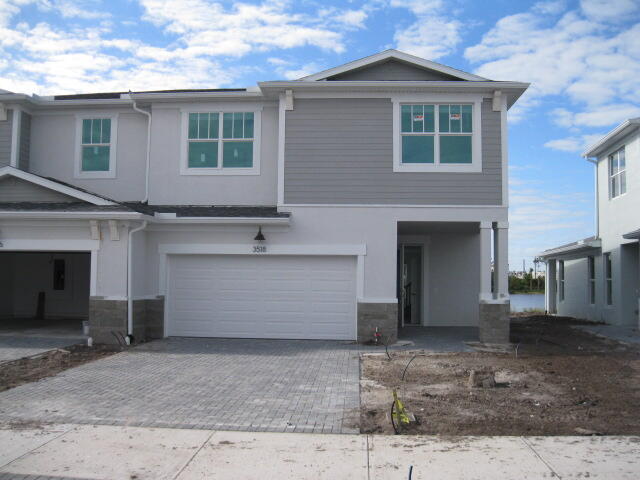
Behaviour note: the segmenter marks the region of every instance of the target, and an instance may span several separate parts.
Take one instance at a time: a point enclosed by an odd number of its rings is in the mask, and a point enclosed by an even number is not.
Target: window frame
[[[447,172],[470,173],[482,173],[482,110],[483,96],[474,94],[446,95],[429,94],[419,95],[396,95],[391,98],[393,111],[393,172]],[[435,105],[434,134],[434,163],[417,163],[405,164],[402,161],[401,106],[408,104]],[[472,105],[472,130],[470,134],[466,132],[455,133],[447,132],[439,132],[439,105]],[[459,164],[451,163],[440,163],[440,136],[471,135],[472,141],[472,163]]]
[[[613,290],[613,264],[610,251],[603,254],[603,269],[604,273],[603,277],[604,279],[605,295],[605,303],[606,307],[611,307],[614,305],[613,300],[614,293]]]
[[[117,141],[118,119],[119,113],[97,111],[84,114],[76,114],[75,156],[74,174],[74,178],[101,179],[116,178]],[[92,120],[101,119],[110,119],[111,123],[111,127],[109,147],[109,169],[105,171],[86,171],[82,170],[82,131],[83,121],[88,119]]]
[[[607,174],[609,198],[611,200],[625,195],[628,191],[626,179],[626,145],[622,145],[609,154],[607,156]],[[620,152],[622,152],[625,159],[625,167],[614,174],[612,173],[613,167],[614,156],[618,156],[614,159],[617,160],[619,165]],[[625,191],[622,193],[620,187],[622,176],[625,180]],[[617,195],[613,195],[613,191],[612,186],[615,181],[618,191]]]
[[[559,301],[565,301],[565,264],[564,260],[559,260],[558,265],[558,295]]]
[[[592,306],[596,304],[597,290],[597,281],[595,265],[595,256],[587,256],[588,276],[588,283],[587,283],[589,303]]]
[[[181,116],[180,175],[190,176],[197,175],[224,175],[229,176],[260,175],[261,127],[261,118],[262,108],[251,105],[233,104],[235,105],[218,105],[186,107],[181,109]],[[189,113],[219,113],[218,138],[209,140],[218,142],[218,167],[189,167],[188,160],[188,151],[190,140],[188,136]],[[254,132],[253,139],[223,139],[223,133],[224,113],[254,113]],[[223,167],[223,150],[225,141],[230,142],[253,141],[253,163],[252,167]],[[203,139],[199,141],[207,141]]]

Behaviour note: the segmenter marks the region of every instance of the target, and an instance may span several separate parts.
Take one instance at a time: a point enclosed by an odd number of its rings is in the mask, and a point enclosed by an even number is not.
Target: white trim
[[[221,175],[231,176],[260,175],[261,131],[261,121],[262,105],[257,106],[238,104],[219,104],[206,108],[201,105],[194,109],[181,108],[180,161],[180,175],[186,176]],[[188,148],[189,144],[188,133],[188,117],[190,113],[219,113],[219,127],[218,138],[210,140],[218,143],[217,168],[189,168],[188,163]],[[222,134],[223,130],[223,117],[224,113],[254,113],[254,137],[250,139],[224,139]],[[253,150],[253,165],[249,168],[223,168],[223,142],[251,141]]]
[[[94,205],[98,205],[102,206],[109,205],[115,205],[115,203],[111,201],[95,195],[78,190],[74,188],[59,183],[10,166],[6,167],[0,168],[0,178],[7,176],[12,176],[60,193],[85,201]]]
[[[18,168],[20,145],[20,130],[21,116],[22,112],[20,108],[15,107],[13,108],[12,121],[11,144],[10,157],[10,167]]]
[[[126,213],[128,212],[90,212],[54,211],[0,211],[0,219],[10,218],[11,219],[15,218],[22,219],[73,219],[77,220],[90,219],[118,219],[127,220],[149,218],[144,215],[136,212]]]
[[[24,238],[20,239],[0,239],[0,251],[90,251],[99,250],[100,246],[100,241],[94,240],[55,239],[37,239]]]
[[[95,296],[97,291],[98,263],[98,249],[92,249],[90,259],[90,296]]]
[[[612,143],[622,140],[634,130],[640,126],[640,118],[633,118],[625,121],[616,127],[582,153],[583,157],[587,158],[602,154],[603,151],[609,149]]]
[[[357,299],[358,303],[397,303],[399,299],[395,298],[373,297],[363,297],[359,296]]]
[[[279,205],[284,204],[284,189],[285,175],[284,171],[285,165],[285,141],[286,119],[286,99],[282,93],[279,98],[278,121],[278,145],[277,168],[277,204]]]
[[[353,70],[362,68],[372,64],[392,59],[411,64],[424,68],[456,77],[463,80],[476,81],[485,81],[488,79],[459,70],[406,53],[394,49],[390,49],[382,52],[313,74],[303,77],[298,80],[309,81],[314,81],[323,80],[329,77]]]
[[[483,96],[479,95],[407,94],[398,94],[391,97],[393,112],[393,172],[451,172],[478,173],[482,172],[482,125],[481,121]],[[402,164],[401,139],[401,117],[400,106],[405,103],[432,104],[436,106],[434,113],[435,117],[434,140],[434,164]],[[441,164],[439,160],[439,138],[448,134],[439,132],[439,119],[438,104],[472,104],[473,108],[472,119],[472,162],[468,164]]]
[[[99,179],[116,178],[117,141],[118,119],[119,113],[107,111],[97,111],[89,113],[75,114],[76,123],[75,138],[75,154],[74,177],[81,179]],[[82,125],[84,119],[111,119],[111,129],[109,147],[109,171],[82,171]]]
[[[156,217],[152,218],[151,222],[158,224],[225,224],[248,225],[290,225],[290,217],[169,217]]]
[[[508,208],[509,202],[509,194],[508,183],[509,177],[508,164],[509,160],[508,153],[508,130],[507,101],[506,97],[501,96],[502,103],[500,112],[501,140],[502,186],[502,205]]]
[[[282,204],[277,206],[280,208],[316,207],[331,208],[402,208],[425,208],[429,209],[446,208],[466,209],[468,208],[477,209],[479,208],[500,209],[506,208],[500,204],[474,205],[467,205],[463,204],[459,205],[418,204],[327,204],[320,203],[316,204]]]

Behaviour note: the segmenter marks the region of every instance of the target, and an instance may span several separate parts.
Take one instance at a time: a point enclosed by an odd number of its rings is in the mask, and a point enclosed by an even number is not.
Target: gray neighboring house
[[[403,325],[479,326],[482,341],[508,342],[507,111],[529,86],[525,83],[490,80],[394,50],[389,50],[293,81],[265,81],[252,88],[154,91],[47,96],[0,93],[0,195],[0,317],[11,318],[33,316],[39,292],[45,292],[45,316],[88,318],[95,341],[113,341],[112,330],[134,335],[135,339],[170,336],[372,340],[376,329],[392,342]],[[492,283],[492,257],[496,274]]]
[[[583,156],[595,166],[596,218],[596,232],[595,236],[544,251],[540,256],[546,263],[546,309],[551,313],[624,326],[638,326],[640,302],[640,259],[639,250],[640,228],[640,117],[625,121],[584,152]]]

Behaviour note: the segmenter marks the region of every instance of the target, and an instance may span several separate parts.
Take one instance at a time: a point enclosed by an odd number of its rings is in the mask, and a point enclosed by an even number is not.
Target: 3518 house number
[[[263,245],[256,245],[254,246],[253,247],[253,253],[266,253],[267,251],[267,247]]]

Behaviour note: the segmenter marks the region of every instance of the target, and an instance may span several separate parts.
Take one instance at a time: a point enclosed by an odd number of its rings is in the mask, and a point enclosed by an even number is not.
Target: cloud
[[[416,21],[407,27],[395,29],[394,40],[398,49],[428,59],[436,59],[452,53],[461,41],[460,31],[462,24],[457,20],[449,18],[444,15],[445,9],[443,0],[391,0],[390,7],[405,8],[409,10],[417,17]]]
[[[628,21],[630,15],[636,18],[640,12],[640,3],[636,0],[580,0],[580,6],[585,15],[594,19],[616,23],[621,22]]]
[[[255,4],[236,2],[230,5],[208,0],[141,0],[142,20],[133,23],[150,22],[144,28],[155,28],[160,34],[147,41],[128,29],[128,35],[118,33],[115,26],[131,25],[132,17],[122,18],[100,10],[102,3],[95,0],[0,0],[0,86],[8,90],[42,95],[94,91],[159,89],[172,87],[193,88],[213,88],[229,85],[246,72],[257,68],[235,60],[250,54],[304,47],[318,48],[326,52],[335,53],[345,52],[344,33],[362,27],[373,7],[353,8],[332,8],[330,15],[323,15],[312,7],[300,12],[298,3],[286,0],[264,0]],[[281,64],[282,75],[288,78],[297,78],[320,68],[318,62]],[[30,4],[36,8],[37,14],[30,13],[28,22],[20,14],[23,7]]]
[[[278,1],[268,1],[255,5],[237,2],[227,9],[221,3],[202,0],[140,0],[145,12],[143,18],[164,29],[166,33],[178,35],[181,41],[188,49],[206,49],[214,55],[242,56],[254,51],[265,51],[277,48],[289,48],[307,46],[313,46],[338,53],[345,51],[342,33],[321,25],[315,25],[312,18],[294,12],[290,2]]]
[[[544,145],[545,147],[556,150],[573,153],[582,153],[591,145],[592,145],[602,138],[603,134],[586,134],[579,136],[572,136],[564,138],[547,141]]]

